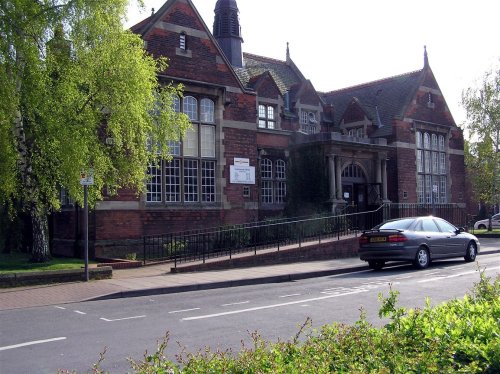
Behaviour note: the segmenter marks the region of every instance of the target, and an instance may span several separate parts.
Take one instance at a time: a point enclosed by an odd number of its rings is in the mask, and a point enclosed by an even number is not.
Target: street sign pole
[[[84,218],[83,222],[84,230],[84,251],[85,271],[85,281],[89,282],[89,275],[88,252],[88,186],[84,184]]]
[[[85,281],[89,282],[89,274],[88,253],[88,249],[89,245],[88,240],[88,186],[94,184],[94,173],[92,169],[88,171],[82,171],[81,174],[80,183],[84,188],[84,216],[83,220],[84,242],[84,250],[85,272]]]

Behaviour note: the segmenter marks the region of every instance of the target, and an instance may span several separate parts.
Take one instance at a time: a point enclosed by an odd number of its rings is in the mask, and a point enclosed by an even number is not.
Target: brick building
[[[238,7],[235,0],[216,1],[213,30],[209,29],[190,0],[167,0],[160,10],[130,29],[142,37],[146,50],[154,56],[168,56],[169,68],[159,77],[163,83],[183,83],[185,95],[176,102],[176,109],[187,114],[194,125],[181,142],[171,144],[172,160],[148,169],[147,192],[138,199],[132,191],[121,191],[119,195],[101,202],[91,214],[90,240],[97,256],[109,256],[140,244],[141,236],[260,220],[267,217],[287,214],[297,216],[322,211],[336,212],[351,204],[364,211],[385,202],[408,203],[464,203],[465,176],[462,132],[456,125],[430,67],[426,50],[421,70],[327,93],[317,92],[291,59],[288,47],[284,61],[243,53]],[[67,208],[53,218],[54,248],[56,253],[71,254],[79,235],[78,208]]]

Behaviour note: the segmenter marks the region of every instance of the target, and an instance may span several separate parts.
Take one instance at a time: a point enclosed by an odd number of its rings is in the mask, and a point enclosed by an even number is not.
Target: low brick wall
[[[51,271],[29,272],[18,273],[0,274],[0,288],[25,286],[45,284],[84,281],[85,279],[85,274],[84,269],[79,269],[75,270],[63,270]],[[93,280],[100,279],[107,279],[112,278],[112,268],[108,265],[107,267],[91,268],[89,270],[89,278]]]
[[[337,241],[329,241],[324,243],[311,245],[272,252],[262,253],[257,252],[256,256],[250,252],[246,256],[223,260],[214,259],[204,264],[181,264],[176,267],[171,267],[171,272],[175,273],[214,270],[219,270],[233,268],[258,266],[269,265],[284,263],[312,261],[352,257],[357,257],[359,245],[358,238],[354,238],[344,239]]]

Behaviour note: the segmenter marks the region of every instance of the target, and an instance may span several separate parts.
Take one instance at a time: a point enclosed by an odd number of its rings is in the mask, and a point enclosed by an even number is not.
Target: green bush
[[[367,322],[363,310],[359,320],[353,326],[336,323],[324,326],[318,331],[310,331],[310,320],[306,321],[296,336],[288,342],[268,343],[256,333],[252,333],[253,347],[243,347],[238,354],[230,351],[213,352],[208,349],[197,353],[180,353],[177,364],[169,360],[163,354],[168,342],[168,335],[159,343],[157,351],[151,355],[145,355],[142,361],[130,361],[134,371],[141,374],[204,373],[380,373],[500,373],[500,277],[493,281],[481,272],[480,279],[471,292],[462,299],[458,299],[433,307],[429,303],[422,309],[405,309],[397,306],[398,292],[391,289],[386,297],[379,295],[382,304],[379,313],[380,318],[388,318],[388,322],[383,328],[377,328]]]

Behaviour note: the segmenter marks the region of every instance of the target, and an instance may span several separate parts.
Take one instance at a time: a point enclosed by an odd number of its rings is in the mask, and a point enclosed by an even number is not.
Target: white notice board
[[[255,166],[242,166],[230,165],[230,183],[241,184],[255,184]]]

